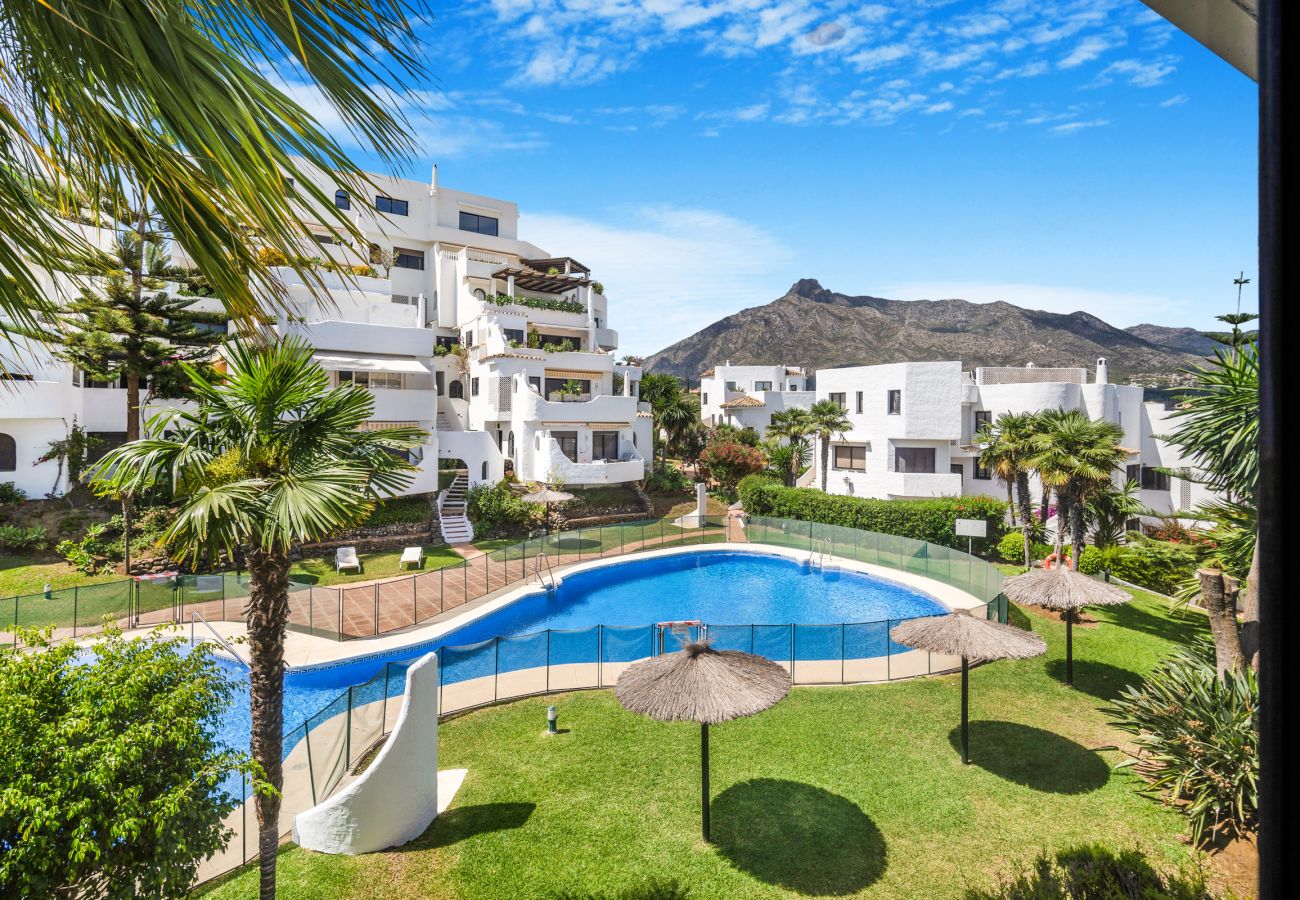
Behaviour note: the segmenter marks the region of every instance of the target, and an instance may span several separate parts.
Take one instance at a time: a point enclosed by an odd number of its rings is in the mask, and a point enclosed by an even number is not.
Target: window
[[[124,373],[114,378],[105,380],[103,379],[96,379],[87,374],[84,375],[83,384],[85,388],[106,389],[125,389],[127,385],[127,377]]]
[[[530,386],[536,393],[541,394],[542,390],[542,378],[539,376],[529,376],[528,381]]]
[[[448,388],[448,397],[452,399],[464,399],[464,390],[463,383],[458,379],[452,381]]]
[[[513,341],[522,345],[525,341],[525,333],[523,329],[508,329],[502,329],[503,336],[507,342]]]
[[[617,461],[619,457],[618,431],[594,431],[593,436],[593,459],[612,461]]]
[[[515,456],[515,436],[513,431],[509,431],[507,439],[507,456],[513,460]]]
[[[403,378],[402,373],[375,372],[339,370],[337,376],[339,384],[352,383],[371,389],[379,388],[386,389],[403,389]]]
[[[701,399],[702,405],[708,405],[708,393],[701,393]]]
[[[1168,491],[1170,487],[1170,478],[1169,474],[1152,467],[1141,466],[1141,489],[1146,490]]]
[[[1126,481],[1140,483],[1142,475],[1142,466],[1139,464],[1131,464],[1126,467]]]
[[[936,457],[935,448],[895,447],[895,471],[906,473],[935,473]]]
[[[856,394],[856,413],[861,415],[864,411],[864,393],[859,390]]]
[[[837,393],[829,393],[829,399],[838,405],[841,410],[847,410],[846,398],[846,394],[841,392]]]
[[[977,480],[992,480],[992,473],[990,468],[982,465],[977,460],[975,467],[973,478]]]
[[[332,235],[326,234],[313,234],[313,237],[316,242],[321,245],[333,245],[336,243]]]
[[[889,390],[887,393],[887,413],[890,415],[897,415],[901,414],[901,390]]]
[[[88,431],[87,435],[93,438],[97,438],[99,442],[95,448],[87,453],[85,462],[88,464],[97,461],[109,452],[127,442],[127,435],[125,431],[118,432]]]
[[[488,481],[488,462],[484,461],[481,465],[481,481]]]
[[[17,470],[17,462],[16,441],[12,436],[6,433],[0,433],[0,471],[12,472]]]
[[[738,387],[736,381],[727,381],[726,384],[726,391],[731,392],[738,392]]]
[[[335,191],[334,202],[336,208],[343,210],[350,210],[351,206],[349,194],[344,190],[340,189]]]
[[[976,434],[992,425],[992,412],[985,410],[976,410],[974,413],[974,429]]]
[[[772,390],[772,381],[756,381],[754,384],[754,391],[768,391]]]
[[[439,371],[435,373],[435,388],[437,396],[445,396],[445,377],[443,372]]]
[[[375,208],[378,212],[404,216],[409,215],[409,201],[392,198],[382,195],[375,196]]]
[[[492,236],[498,236],[498,218],[460,211],[459,216],[459,230]]]
[[[964,477],[964,466],[959,463],[950,463],[950,473],[963,477]]]
[[[591,381],[584,379],[555,378],[547,377],[545,381],[545,396],[549,399],[560,399],[560,394],[567,398],[583,398],[591,396]]]
[[[399,247],[394,249],[395,258],[394,263],[395,267],[407,269],[420,270],[424,270],[425,266],[425,259],[424,252],[419,250],[413,250]]]
[[[577,435],[576,431],[567,431],[563,432],[552,432],[552,437],[556,440],[563,455],[571,461],[576,461],[577,457]]]
[[[835,445],[832,447],[833,453],[833,468],[838,470],[865,471],[866,467],[866,445]]]
[[[471,380],[471,396],[478,396],[480,388],[480,377],[473,377]]]
[[[486,292],[481,288],[475,288],[472,293],[476,300],[482,301],[486,301]]]

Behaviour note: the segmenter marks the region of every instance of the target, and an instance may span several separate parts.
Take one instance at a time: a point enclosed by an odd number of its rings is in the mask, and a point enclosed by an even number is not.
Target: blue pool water
[[[617,563],[566,576],[554,592],[536,592],[432,641],[340,663],[292,669],[285,677],[284,714],[287,754],[302,732],[291,732],[350,687],[370,680],[389,662],[408,662],[442,648],[441,679],[449,683],[501,672],[566,662],[622,662],[650,655],[655,641],[654,623],[697,619],[709,624],[709,636],[718,647],[760,653],[779,660],[797,659],[866,658],[903,650],[887,639],[890,620],[945,613],[947,608],[924,593],[881,578],[830,568],[823,570],[777,555],[729,550],[707,551]],[[218,725],[219,736],[232,747],[246,748],[251,720],[245,671],[238,663],[221,660],[239,686],[229,712]]]

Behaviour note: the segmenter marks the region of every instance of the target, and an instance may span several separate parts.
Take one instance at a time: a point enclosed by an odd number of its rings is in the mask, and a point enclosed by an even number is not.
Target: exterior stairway
[[[436,418],[436,430],[440,432],[444,432],[452,430],[452,426],[445,412],[438,411]]]
[[[460,472],[439,498],[439,520],[442,537],[449,544],[467,544],[473,541],[473,529],[466,515],[466,501],[465,496],[468,483],[467,473]]]

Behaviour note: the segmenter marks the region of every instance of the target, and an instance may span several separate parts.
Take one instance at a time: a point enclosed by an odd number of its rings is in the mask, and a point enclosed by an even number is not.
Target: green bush
[[[1149,779],[1154,790],[1166,790],[1190,820],[1193,842],[1223,832],[1241,832],[1253,828],[1257,819],[1259,766],[1258,743],[1258,686],[1252,670],[1227,673],[1222,679],[1218,677],[1213,643],[1202,639],[1162,661],[1139,685],[1126,687],[1108,710],[1116,726],[1135,735],[1138,754],[1121,766],[1131,765]]]
[[[25,492],[18,488],[14,482],[10,481],[6,482],[0,482],[0,504],[14,504],[22,502],[26,500],[27,496]]]
[[[645,490],[647,494],[664,495],[676,495],[690,493],[692,485],[690,480],[683,471],[672,465],[655,470],[645,481]]]
[[[466,492],[467,514],[475,527],[476,537],[511,536],[528,533],[542,525],[545,515],[544,505],[524,502],[510,488],[509,482],[503,480],[495,484],[481,484],[473,486]]]
[[[1107,572],[1120,579],[1160,593],[1173,594],[1183,582],[1193,574],[1198,564],[1198,553],[1193,545],[1154,540],[1134,533],[1129,533],[1129,543],[1106,548],[1086,547],[1080,559],[1080,571],[1094,575]]]
[[[986,497],[961,497],[918,500],[880,500],[827,494],[812,488],[786,488],[771,479],[751,476],[741,480],[738,486],[740,498],[748,514],[816,522],[902,536],[965,550],[966,539],[955,536],[955,520],[959,518],[982,519],[988,523],[988,539],[976,540],[976,547],[997,545],[1006,530],[1006,502]]]
[[[999,557],[1009,562],[1023,565],[1024,556],[1023,543],[1023,534],[1018,530],[1009,530],[1001,539],[998,544],[997,551]],[[1052,553],[1054,548],[1050,545],[1041,542],[1031,541],[1031,560],[1042,560]]]
[[[21,552],[43,548],[46,544],[47,536],[45,528],[41,526],[35,526],[26,528],[12,525],[0,525],[0,550],[16,552]]]
[[[365,526],[378,526],[400,524],[408,524],[423,525],[429,522],[431,515],[430,503],[427,495],[415,495],[387,499],[378,503],[365,522]]]
[[[1203,875],[1194,869],[1166,875],[1153,868],[1141,851],[1135,849],[1115,852],[1101,845],[1092,844],[1068,848],[1051,855],[1042,850],[1029,869],[1010,879],[1003,879],[997,888],[990,891],[968,890],[964,896],[969,900],[1207,900],[1212,897]]]

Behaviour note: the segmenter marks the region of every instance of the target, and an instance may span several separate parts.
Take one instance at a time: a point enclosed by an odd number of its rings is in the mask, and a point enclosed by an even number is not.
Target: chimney
[[[438,191],[438,167],[436,163],[432,166],[430,187],[429,192],[431,196],[436,195]]]
[[[1095,382],[1098,384],[1108,384],[1108,365],[1105,357],[1097,359],[1096,367]]]

